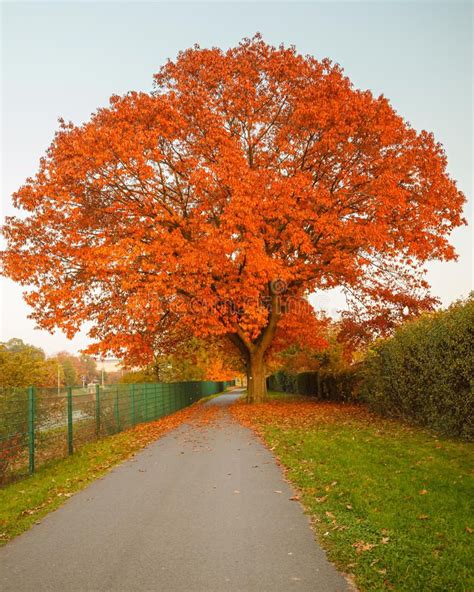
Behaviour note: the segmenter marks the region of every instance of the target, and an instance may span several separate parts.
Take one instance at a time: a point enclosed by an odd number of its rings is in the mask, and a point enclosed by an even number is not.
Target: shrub
[[[377,342],[369,353],[364,365],[361,396],[373,410],[385,415],[405,419],[436,430],[443,434],[470,439],[474,438],[474,295],[465,300],[457,302],[446,310],[423,316],[415,321],[406,324],[396,331],[393,337]]]
[[[357,398],[358,387],[360,379],[357,366],[350,366],[345,369],[334,372],[323,371],[317,372],[305,372],[297,374],[293,374],[280,370],[268,378],[268,389],[276,391],[306,395],[314,397],[320,400],[341,401],[349,401]]]

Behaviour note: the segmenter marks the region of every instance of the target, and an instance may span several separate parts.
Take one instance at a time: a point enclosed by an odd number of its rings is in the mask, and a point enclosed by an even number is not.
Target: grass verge
[[[466,592],[474,589],[473,556],[473,530],[474,468],[472,444],[437,438],[432,433],[371,415],[361,407],[313,402],[306,399],[273,394],[270,402],[257,405],[235,404],[231,410],[241,422],[257,430],[286,468],[288,478],[300,491],[301,501],[311,516],[319,541],[339,568],[352,575],[361,591],[378,591],[393,590],[411,592],[415,590],[443,592],[450,591]]]
[[[115,465],[129,458],[147,445],[183,423],[188,422],[199,424],[206,424],[211,421],[216,409],[203,406],[198,403],[156,421],[138,425],[133,428],[85,445],[71,456],[65,459],[53,461],[44,465],[32,476],[21,481],[10,484],[0,490],[0,546],[5,544],[14,537],[20,534],[42,519],[47,514],[57,508],[72,495],[106,473]]]

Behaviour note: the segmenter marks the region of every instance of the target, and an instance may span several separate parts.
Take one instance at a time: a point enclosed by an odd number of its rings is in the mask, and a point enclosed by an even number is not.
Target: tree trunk
[[[271,296],[271,306],[269,312],[268,323],[259,336],[254,342],[249,338],[239,325],[236,325],[236,331],[228,335],[231,342],[237,347],[241,354],[247,370],[247,401],[250,403],[265,401],[267,394],[264,356],[274,337],[277,328],[277,324],[281,314],[280,299],[279,295],[282,290],[276,290],[274,286],[275,282],[269,282],[269,293]]]
[[[261,402],[265,400],[267,395],[265,371],[265,367],[263,358],[263,354],[251,354],[248,364],[247,373],[248,378],[247,383],[247,398],[248,402]]]

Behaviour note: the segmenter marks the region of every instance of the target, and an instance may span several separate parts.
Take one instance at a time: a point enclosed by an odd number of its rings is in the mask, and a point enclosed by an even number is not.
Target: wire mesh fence
[[[29,474],[33,474],[37,467],[51,460],[66,457],[83,444],[124,430],[137,424],[158,419],[181,409],[204,397],[221,392],[233,385],[235,381],[208,381],[196,382],[122,384],[106,386],[94,385],[57,389],[33,387],[0,389],[0,485]]]

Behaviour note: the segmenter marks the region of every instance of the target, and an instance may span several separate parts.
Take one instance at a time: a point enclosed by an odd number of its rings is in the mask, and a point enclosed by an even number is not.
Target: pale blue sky
[[[468,197],[472,197],[472,4],[453,2],[332,2],[151,3],[82,2],[42,3],[3,2],[2,8],[2,214],[12,214],[10,195],[27,177],[36,171],[38,161],[51,140],[59,115],[76,123],[84,122],[96,108],[107,104],[109,95],[133,90],[150,90],[153,74],[166,59],[192,44],[226,47],[237,44],[241,38],[260,31],[268,43],[294,44],[300,52],[338,61],[356,86],[385,94],[396,108],[415,128],[433,131],[447,151],[450,171]],[[61,334],[52,335],[34,329],[34,323],[27,319],[28,309],[21,300],[21,289],[8,280],[2,280],[2,311],[0,341],[15,336],[43,347],[49,354],[62,349],[77,350],[88,342],[83,333],[70,342]],[[473,269],[471,228],[463,228],[454,233],[453,240],[461,257],[457,263],[430,263],[428,278],[435,294],[446,304],[472,290]],[[339,296],[325,294],[311,298],[314,303],[332,311],[342,305]]]

